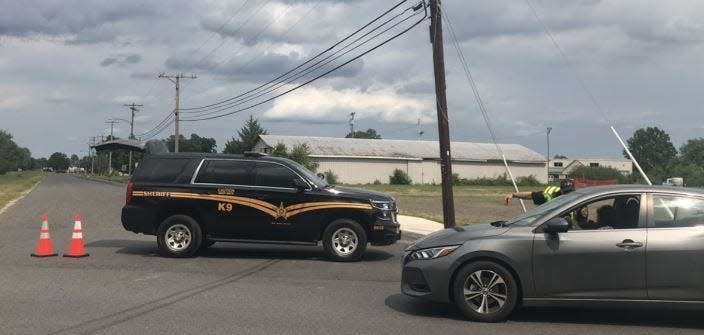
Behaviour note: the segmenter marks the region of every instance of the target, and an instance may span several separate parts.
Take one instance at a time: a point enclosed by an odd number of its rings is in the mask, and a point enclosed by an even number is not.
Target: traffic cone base
[[[86,257],[90,255],[85,251],[82,232],[81,221],[80,216],[76,214],[72,238],[70,243],[68,252],[62,256],[75,258]]]
[[[58,254],[53,252],[48,225],[48,217],[45,213],[42,217],[42,224],[40,232],[40,235],[35,252],[30,255],[33,257],[48,257],[57,256]]]

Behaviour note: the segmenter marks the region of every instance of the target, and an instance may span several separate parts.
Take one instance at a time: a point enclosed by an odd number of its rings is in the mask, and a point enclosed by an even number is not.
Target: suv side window
[[[255,179],[255,185],[259,186],[287,188],[296,188],[296,184],[294,183],[294,179],[299,178],[293,171],[286,167],[278,164],[266,162],[256,162]]]
[[[254,166],[254,163],[249,161],[233,160],[209,160],[205,159],[195,180],[195,183],[226,184],[231,185],[252,185],[252,170]]]
[[[676,228],[702,226],[704,225],[704,200],[696,198],[684,196],[658,195],[653,195],[654,228]]]
[[[183,174],[188,165],[189,165],[190,159],[186,158],[153,158],[151,159],[146,159],[140,163],[138,167],[135,171],[132,180],[138,182],[165,183],[174,183],[181,174]]]

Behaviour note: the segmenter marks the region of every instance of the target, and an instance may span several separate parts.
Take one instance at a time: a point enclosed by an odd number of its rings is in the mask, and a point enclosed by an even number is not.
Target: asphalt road
[[[126,232],[120,224],[120,209],[124,201],[124,188],[109,184],[84,180],[68,175],[51,174],[23,199],[0,216],[0,334],[358,334],[704,334],[704,320],[699,312],[664,310],[641,311],[635,310],[541,309],[517,311],[508,322],[493,324],[474,323],[463,320],[453,306],[418,301],[399,294],[400,254],[410,240],[386,247],[371,247],[362,262],[335,263],[324,260],[321,247],[290,247],[218,243],[199,257],[190,259],[168,259],[157,256],[155,238]],[[77,259],[57,257],[39,259],[30,257],[36,245],[42,213],[48,213],[54,249],[61,253],[67,250],[75,213],[81,213],[88,257]]]

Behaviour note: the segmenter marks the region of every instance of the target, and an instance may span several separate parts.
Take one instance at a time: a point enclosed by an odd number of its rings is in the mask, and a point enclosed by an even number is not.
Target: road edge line
[[[22,199],[36,188],[36,186],[40,184],[44,179],[46,176],[43,177],[38,181],[27,190],[23,191],[19,196],[12,200],[7,203],[4,207],[0,208],[0,215],[1,215],[12,206],[17,202]]]

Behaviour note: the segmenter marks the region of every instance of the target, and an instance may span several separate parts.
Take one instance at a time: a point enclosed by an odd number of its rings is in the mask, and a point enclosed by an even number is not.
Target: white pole
[[[518,193],[519,191],[513,175],[507,163],[507,160],[501,149],[499,149],[500,152],[506,169],[508,173],[513,185],[516,192]],[[522,199],[520,199],[519,198],[524,214],[527,210],[524,203]],[[498,145],[497,143],[497,147],[498,149]]]
[[[611,129],[623,147],[627,154],[630,158],[643,178],[644,178],[648,185],[652,185],[651,181],[650,180],[644,172],[639,164],[625,144],[620,136],[616,130],[612,125]]]

